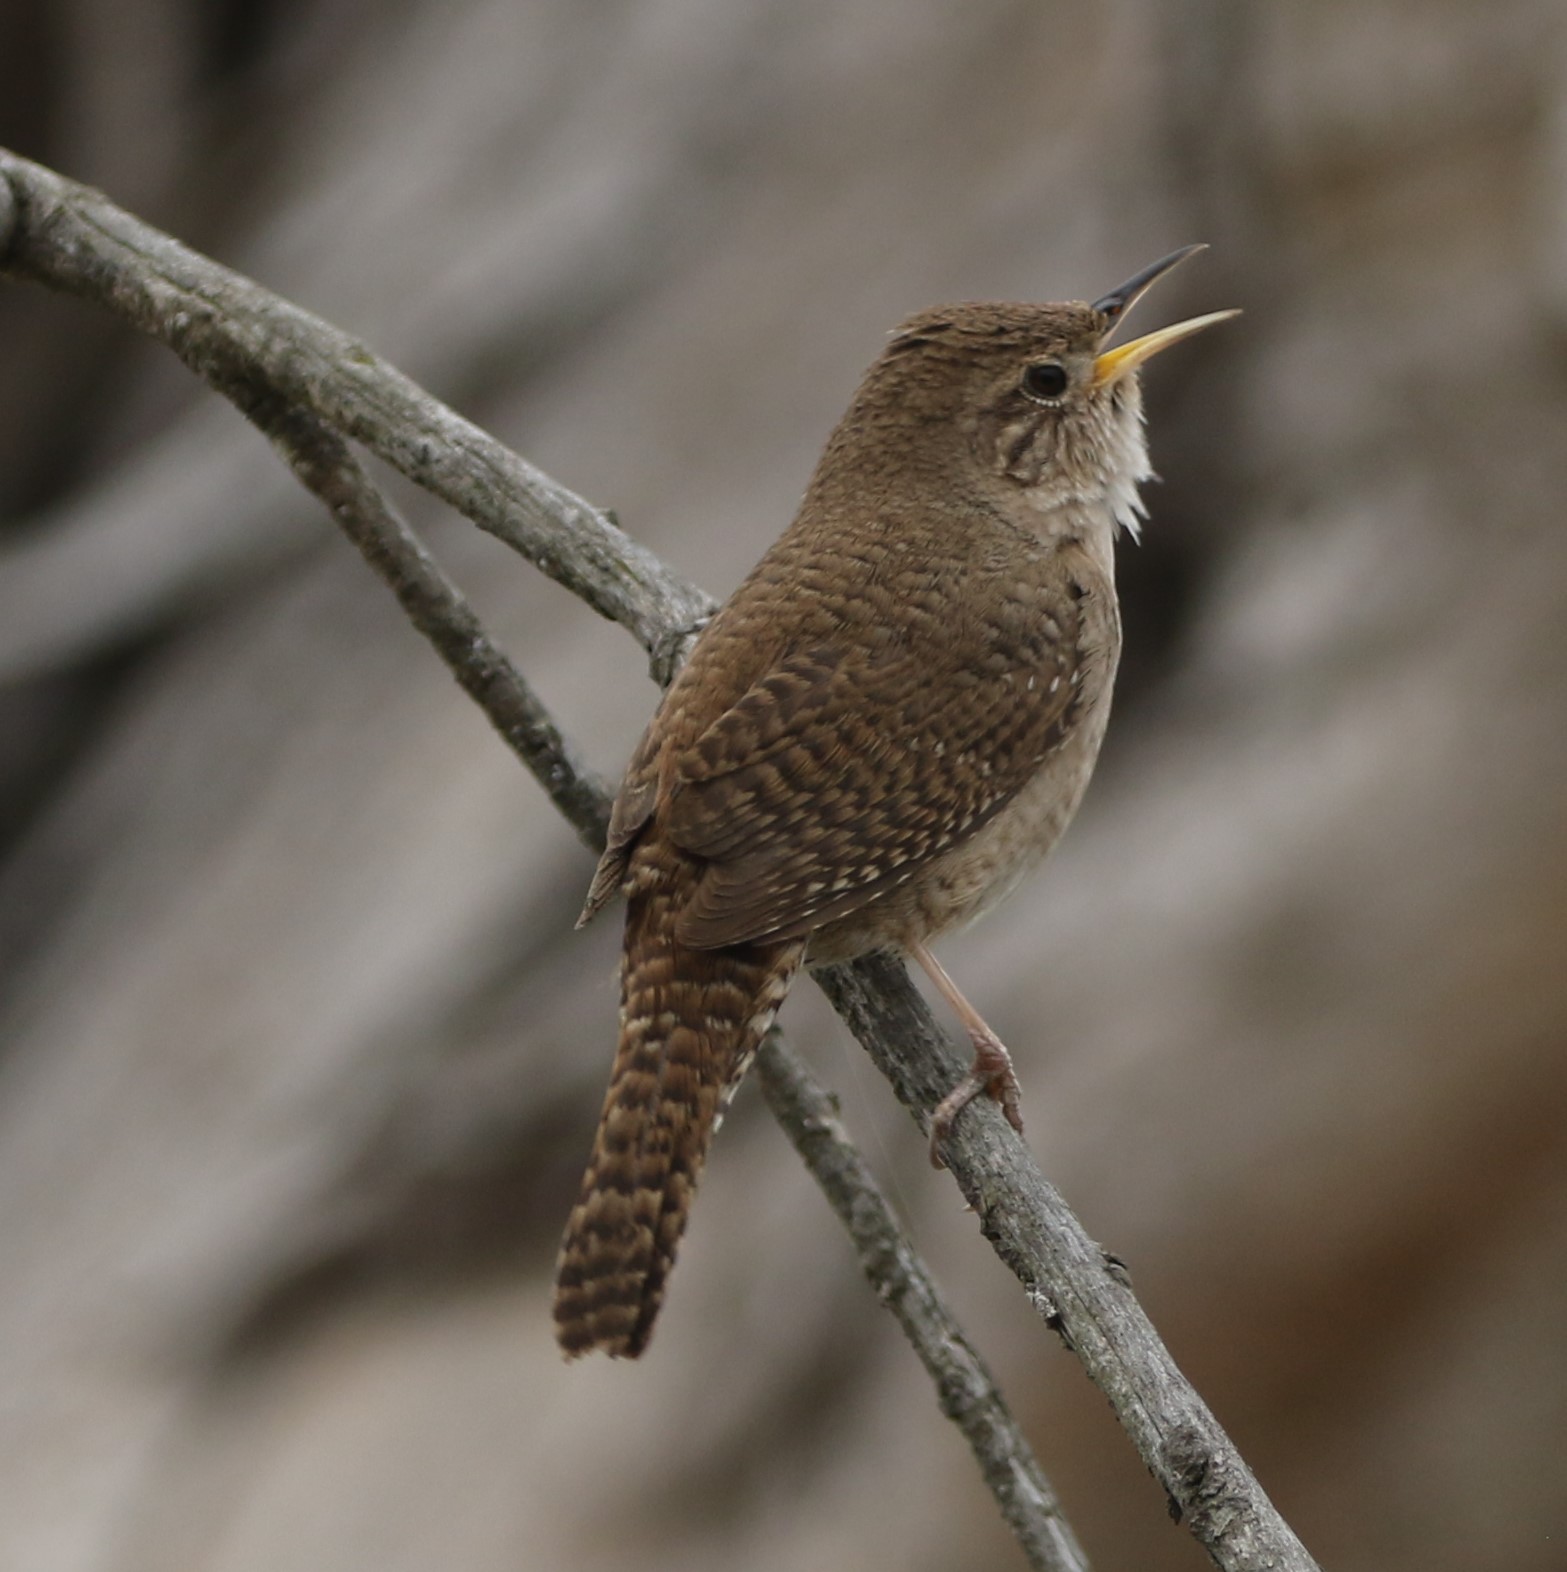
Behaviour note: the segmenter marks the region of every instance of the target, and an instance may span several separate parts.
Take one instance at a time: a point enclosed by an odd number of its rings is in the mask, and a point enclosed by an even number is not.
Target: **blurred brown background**
[[[1173,1349],[1322,1563],[1347,1572],[1567,1567],[1567,19],[1556,2],[915,0],[8,0],[0,9],[0,141],[54,165],[355,332],[722,593],[786,521],[823,437],[891,324],[940,298],[1093,296],[1180,242],[1214,245],[1147,304],[1144,325],[1230,304],[1248,314],[1152,368],[1153,523],[1122,559],[1129,649],[1109,748],[1085,812],[1044,876],[943,954],[1019,1055],[1035,1150],[1096,1235],[1122,1255]],[[266,446],[168,357],[83,305],[0,286],[0,1565],[63,1572],[1018,1567],[966,1455],[753,1090],[727,1122],[653,1351],[641,1365],[563,1367],[549,1340],[547,1276],[612,1051],[614,922],[570,932],[591,861]],[[805,987],[787,1013],[995,1366],[1101,1569],[1204,1566],[1075,1364],[1039,1326],[847,1035]],[[630,641],[468,527],[408,504],[604,774],[615,773],[656,696]]]

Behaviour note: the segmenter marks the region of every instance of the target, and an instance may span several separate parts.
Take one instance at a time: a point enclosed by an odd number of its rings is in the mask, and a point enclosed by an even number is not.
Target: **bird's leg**
[[[1000,1103],[1009,1122],[1020,1135],[1023,1131],[1019,1085],[1006,1047],[956,986],[952,979],[925,945],[916,943],[909,949],[968,1032],[976,1056],[968,1073],[935,1109],[930,1123],[930,1155],[933,1166],[945,1167],[939,1152],[959,1112],[982,1091]]]

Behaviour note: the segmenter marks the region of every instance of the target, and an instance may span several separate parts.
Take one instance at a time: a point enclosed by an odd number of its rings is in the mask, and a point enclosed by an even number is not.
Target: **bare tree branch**
[[[421,540],[375,486],[342,437],[310,413],[280,401],[258,399],[243,407],[248,417],[270,437],[302,483],[322,501],[380,578],[390,587],[412,623],[431,642],[460,685],[481,708],[508,745],[537,778],[563,816],[595,855],[602,847],[608,826],[610,795],[586,767],[521,674],[483,627],[468,601],[437,564]]]
[[[995,1103],[973,1104],[942,1151],[987,1240],[1024,1286],[1032,1305],[1075,1354],[1112,1406],[1150,1471],[1164,1485],[1172,1518],[1185,1523],[1221,1568],[1310,1570],[1316,1565],[1285,1523],[1210,1410],[1180,1371],[1132,1292],[1124,1265],[1091,1240]],[[827,996],[923,1128],[928,1128],[929,1112],[967,1067],[932,1018],[899,959],[875,955],[850,966],[819,969],[815,975]]]
[[[776,1031],[769,1035],[757,1057],[757,1068],[767,1102],[823,1190],[855,1244],[863,1270],[885,1306],[893,1313],[935,1384],[943,1411],[963,1432],[1005,1519],[1022,1546],[1031,1566],[1086,1572],[1088,1560],[1063,1514],[1057,1497],[1009,1412],[986,1365],[956,1321],[920,1257],[898,1224],[865,1162],[843,1129],[835,1105]]]
[[[712,601],[618,528],[609,517],[439,402],[348,334],[196,253],[109,202],[102,194],[0,149],[0,167],[13,213],[0,232],[0,268],[97,303],[171,347],[200,377],[239,403],[246,385],[309,409],[514,549],[606,617],[625,626],[654,657],[656,676],[665,681],[681,641],[712,611]]]
[[[399,521],[389,550],[368,479],[322,423],[354,438],[502,539],[642,641],[664,681],[712,604],[594,509],[441,405],[348,336],[191,251],[51,171],[0,151],[0,236],[0,269],[98,302],[171,346],[199,375],[270,427],[303,480],[377,543],[367,554],[408,605],[440,624],[442,597],[455,594]],[[992,1245],[1108,1398],[1171,1505],[1218,1566],[1236,1572],[1307,1572],[1316,1565],[1278,1513],[1216,1420],[1176,1366],[1126,1284],[1123,1270],[1088,1238],[996,1107],[982,1101],[965,1114],[943,1152]],[[818,976],[825,990],[921,1125],[963,1069],[897,960],[875,957]],[[522,681],[486,655],[483,674],[466,681],[461,639],[454,633],[435,642],[476,698]],[[519,751],[560,736],[531,701],[497,725]],[[570,815],[594,804],[569,792],[555,798]],[[319,420],[288,426],[278,410],[307,411]]]

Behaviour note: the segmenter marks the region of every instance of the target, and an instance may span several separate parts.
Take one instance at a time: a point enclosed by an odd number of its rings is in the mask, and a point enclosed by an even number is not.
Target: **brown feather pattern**
[[[984,826],[1033,776],[1070,730],[1082,692],[1075,675],[1080,646],[1077,601],[1059,591],[1051,609],[1026,585],[1017,587],[1018,615],[988,621],[971,640],[949,637],[939,662],[928,650],[904,648],[869,657],[848,638],[788,655],[713,724],[676,763],[664,831],[676,845],[707,862],[693,897],[677,918],[682,941],[700,947],[804,935],[898,885]]]
[[[636,1357],[646,1347],[712,1137],[787,989],[804,949],[800,943],[742,946],[714,952],[692,951],[672,938],[672,917],[695,874],[689,861],[654,845],[635,856],[622,965],[619,1047],[588,1166],[560,1249],[555,1310],[558,1343],[570,1358],[598,1348],[614,1356]]]
[[[1111,320],[1094,308],[968,305],[916,317],[869,372],[826,448],[795,520],[707,626],[635,751],[618,796],[583,921],[623,889],[628,896],[619,1048],[592,1155],[561,1251],[556,1312],[559,1340],[569,1356],[595,1348],[633,1357],[645,1347],[717,1119],[806,954],[837,962],[878,947],[913,947],[979,913],[1047,852],[1075,810],[1103,736],[1120,638],[1110,555],[1117,518],[1148,471],[1135,384],[1099,387],[1091,367]],[[1020,380],[1042,354],[1070,369],[1070,394],[1047,409]]]

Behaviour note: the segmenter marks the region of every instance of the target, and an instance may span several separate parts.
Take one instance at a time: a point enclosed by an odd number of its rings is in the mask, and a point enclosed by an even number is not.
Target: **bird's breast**
[[[1107,727],[1113,679],[1119,652],[1119,629],[1112,604],[1109,616],[1081,665],[1083,694],[1077,723],[1006,806],[973,835],[916,872],[909,880],[812,934],[807,958],[811,964],[835,963],[881,948],[905,948],[967,925],[999,903],[1048,855],[1076,812],[1093,771]]]

